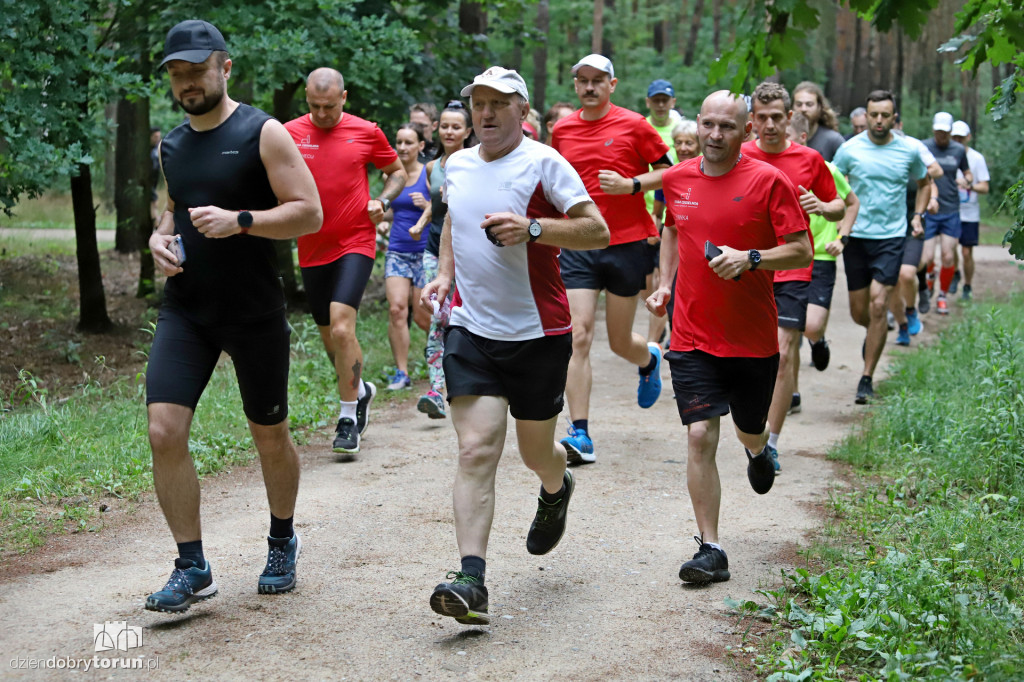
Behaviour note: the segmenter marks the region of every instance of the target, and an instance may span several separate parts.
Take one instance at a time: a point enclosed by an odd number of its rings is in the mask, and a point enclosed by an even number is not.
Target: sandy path
[[[203,483],[205,545],[221,592],[179,617],[143,611],[144,596],[162,586],[169,572],[174,545],[152,496],[133,506],[117,502],[102,533],[59,538],[40,551],[18,560],[0,580],[0,677],[36,679],[72,676],[58,671],[18,669],[19,659],[93,658],[93,624],[117,621],[144,628],[144,646],[119,655],[137,657],[165,678],[421,679],[742,679],[746,676],[725,658],[724,645],[738,645],[722,599],[749,597],[755,589],[779,584],[779,569],[793,566],[795,546],[821,524],[814,508],[824,502],[836,472],[823,454],[868,408],[853,405],[863,333],[849,320],[844,279],[839,276],[829,333],[834,357],[827,372],[802,369],[803,412],[787,419],[780,447],[784,472],[768,496],[755,496],[745,478],[745,458],[729,427],[718,452],[723,480],[722,541],[730,557],[733,580],[701,589],[681,586],[677,568],[695,552],[695,526],[685,486],[685,438],[668,388],[650,411],[635,407],[636,371],[610,355],[601,326],[595,346],[592,430],[598,446],[598,463],[580,469],[566,537],[550,555],[534,558],[524,551],[525,534],[535,508],[536,478],[519,463],[511,429],[498,479],[497,506],[488,566],[492,625],[468,628],[433,614],[427,602],[431,590],[457,562],[450,499],[456,438],[449,422],[430,421],[408,406],[375,410],[359,461],[340,465],[328,451],[326,433],[301,451],[304,471],[296,524],[304,542],[298,589],[289,595],[257,596],[254,582],[264,563],[267,508],[258,469],[239,469]],[[1005,253],[982,248],[978,254],[986,273],[976,290],[1024,281]],[[915,345],[937,325],[932,313]],[[638,315],[636,329],[646,331],[646,313]]]

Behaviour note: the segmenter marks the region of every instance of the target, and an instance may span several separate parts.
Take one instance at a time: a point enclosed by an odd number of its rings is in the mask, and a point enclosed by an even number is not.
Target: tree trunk
[[[677,40],[676,50],[679,55],[684,55],[686,51],[685,37],[682,31],[679,27],[687,26],[692,21],[692,17],[688,14],[688,6],[689,0],[680,0],[679,7],[676,33],[676,42]]]
[[[721,55],[720,46],[720,39],[722,12],[722,4],[723,0],[712,0],[713,4],[713,46],[714,56],[717,57]]]
[[[686,47],[684,58],[684,64],[688,67],[693,65],[695,54],[695,50],[698,40],[699,32],[704,8],[705,0],[696,0],[694,14],[690,22],[690,27],[688,43]]]
[[[78,175],[71,177],[71,189],[75,226],[77,263],[80,294],[80,317],[78,328],[82,332],[99,333],[108,331],[112,325],[107,313],[98,248],[96,230],[96,208],[93,203],[90,166],[86,164],[78,164]]]
[[[600,53],[602,49],[603,39],[603,22],[604,0],[594,0],[593,9],[593,28],[591,48],[591,53]]]
[[[116,218],[115,249],[120,253],[130,253],[138,250],[140,245],[139,239],[144,229],[151,225],[150,205],[151,171],[148,140],[149,136],[149,122],[148,100],[131,101],[122,97],[117,104],[118,125],[116,134],[117,146],[115,166],[116,178],[115,200]]]
[[[104,180],[101,200],[105,210],[110,211],[114,208],[116,192],[116,136],[108,128],[103,137],[104,155]],[[106,104],[104,113],[108,123],[117,125],[117,105],[113,102]]]
[[[549,0],[539,0],[535,24],[536,29],[541,42],[533,51],[533,86],[532,101],[534,108],[543,113],[545,111],[547,74],[548,42],[548,37],[550,25]]]
[[[614,47],[609,32],[602,29],[601,49],[596,51],[610,59],[614,59]],[[615,11],[615,5],[614,0],[604,0],[604,15],[613,15]],[[623,74],[626,72],[624,68]]]
[[[291,303],[297,303],[304,300],[304,294],[300,293],[299,289],[293,252],[293,248],[296,242],[293,238],[286,240],[273,240],[273,244],[277,258],[278,266],[286,299]],[[287,121],[294,117],[292,106],[295,92],[304,83],[300,80],[285,84],[273,92],[273,115],[280,121]]]
[[[896,43],[897,55],[894,88],[894,92],[896,99],[896,110],[901,111],[900,107],[902,103],[905,62],[904,49],[904,34],[901,28],[897,27]]]

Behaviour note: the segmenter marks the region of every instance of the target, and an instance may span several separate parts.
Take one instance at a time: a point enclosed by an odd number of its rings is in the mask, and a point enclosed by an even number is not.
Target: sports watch
[[[381,202],[382,210],[385,213],[391,209],[391,201],[386,198],[381,198],[377,200]]]
[[[759,251],[754,249],[750,249],[748,253],[748,259],[750,263],[750,270],[756,270],[761,262],[761,255]]]
[[[847,245],[847,244],[849,240],[849,236],[847,235],[841,235],[839,238],[843,246]]]
[[[536,218],[531,218],[528,230],[529,232],[529,242],[531,243],[536,241],[542,234],[542,226]]]
[[[242,210],[237,215],[237,223],[241,229],[241,234],[247,234],[253,223],[253,216],[250,211]]]

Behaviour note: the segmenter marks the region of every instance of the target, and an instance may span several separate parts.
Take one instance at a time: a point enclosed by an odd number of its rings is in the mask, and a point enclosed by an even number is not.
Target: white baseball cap
[[[951,134],[954,136],[959,136],[966,137],[970,135],[971,131],[969,125],[965,121],[959,120],[953,123]]]
[[[950,132],[952,129],[954,119],[950,113],[944,112],[939,112],[934,115],[933,122],[933,130],[938,131]]]
[[[529,101],[528,89],[524,80],[515,70],[511,70],[498,66],[493,66],[474,78],[473,83],[464,87],[461,91],[461,96],[466,97],[470,96],[476,86],[483,86],[490,87],[500,92],[508,94],[516,93],[522,96],[525,100]]]
[[[575,76],[578,70],[583,66],[590,66],[608,74],[610,78],[614,78],[614,70],[611,60],[604,56],[596,53],[586,56],[574,65],[571,72]]]

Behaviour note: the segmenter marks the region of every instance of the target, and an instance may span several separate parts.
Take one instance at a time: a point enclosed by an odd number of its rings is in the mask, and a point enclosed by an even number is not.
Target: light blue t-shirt
[[[860,202],[860,208],[851,233],[853,237],[869,239],[885,239],[905,236],[907,232],[906,198],[908,181],[925,177],[927,170],[915,143],[896,135],[886,145],[878,145],[871,141],[868,131],[864,131],[844,143],[836,153],[833,163],[848,179]]]

